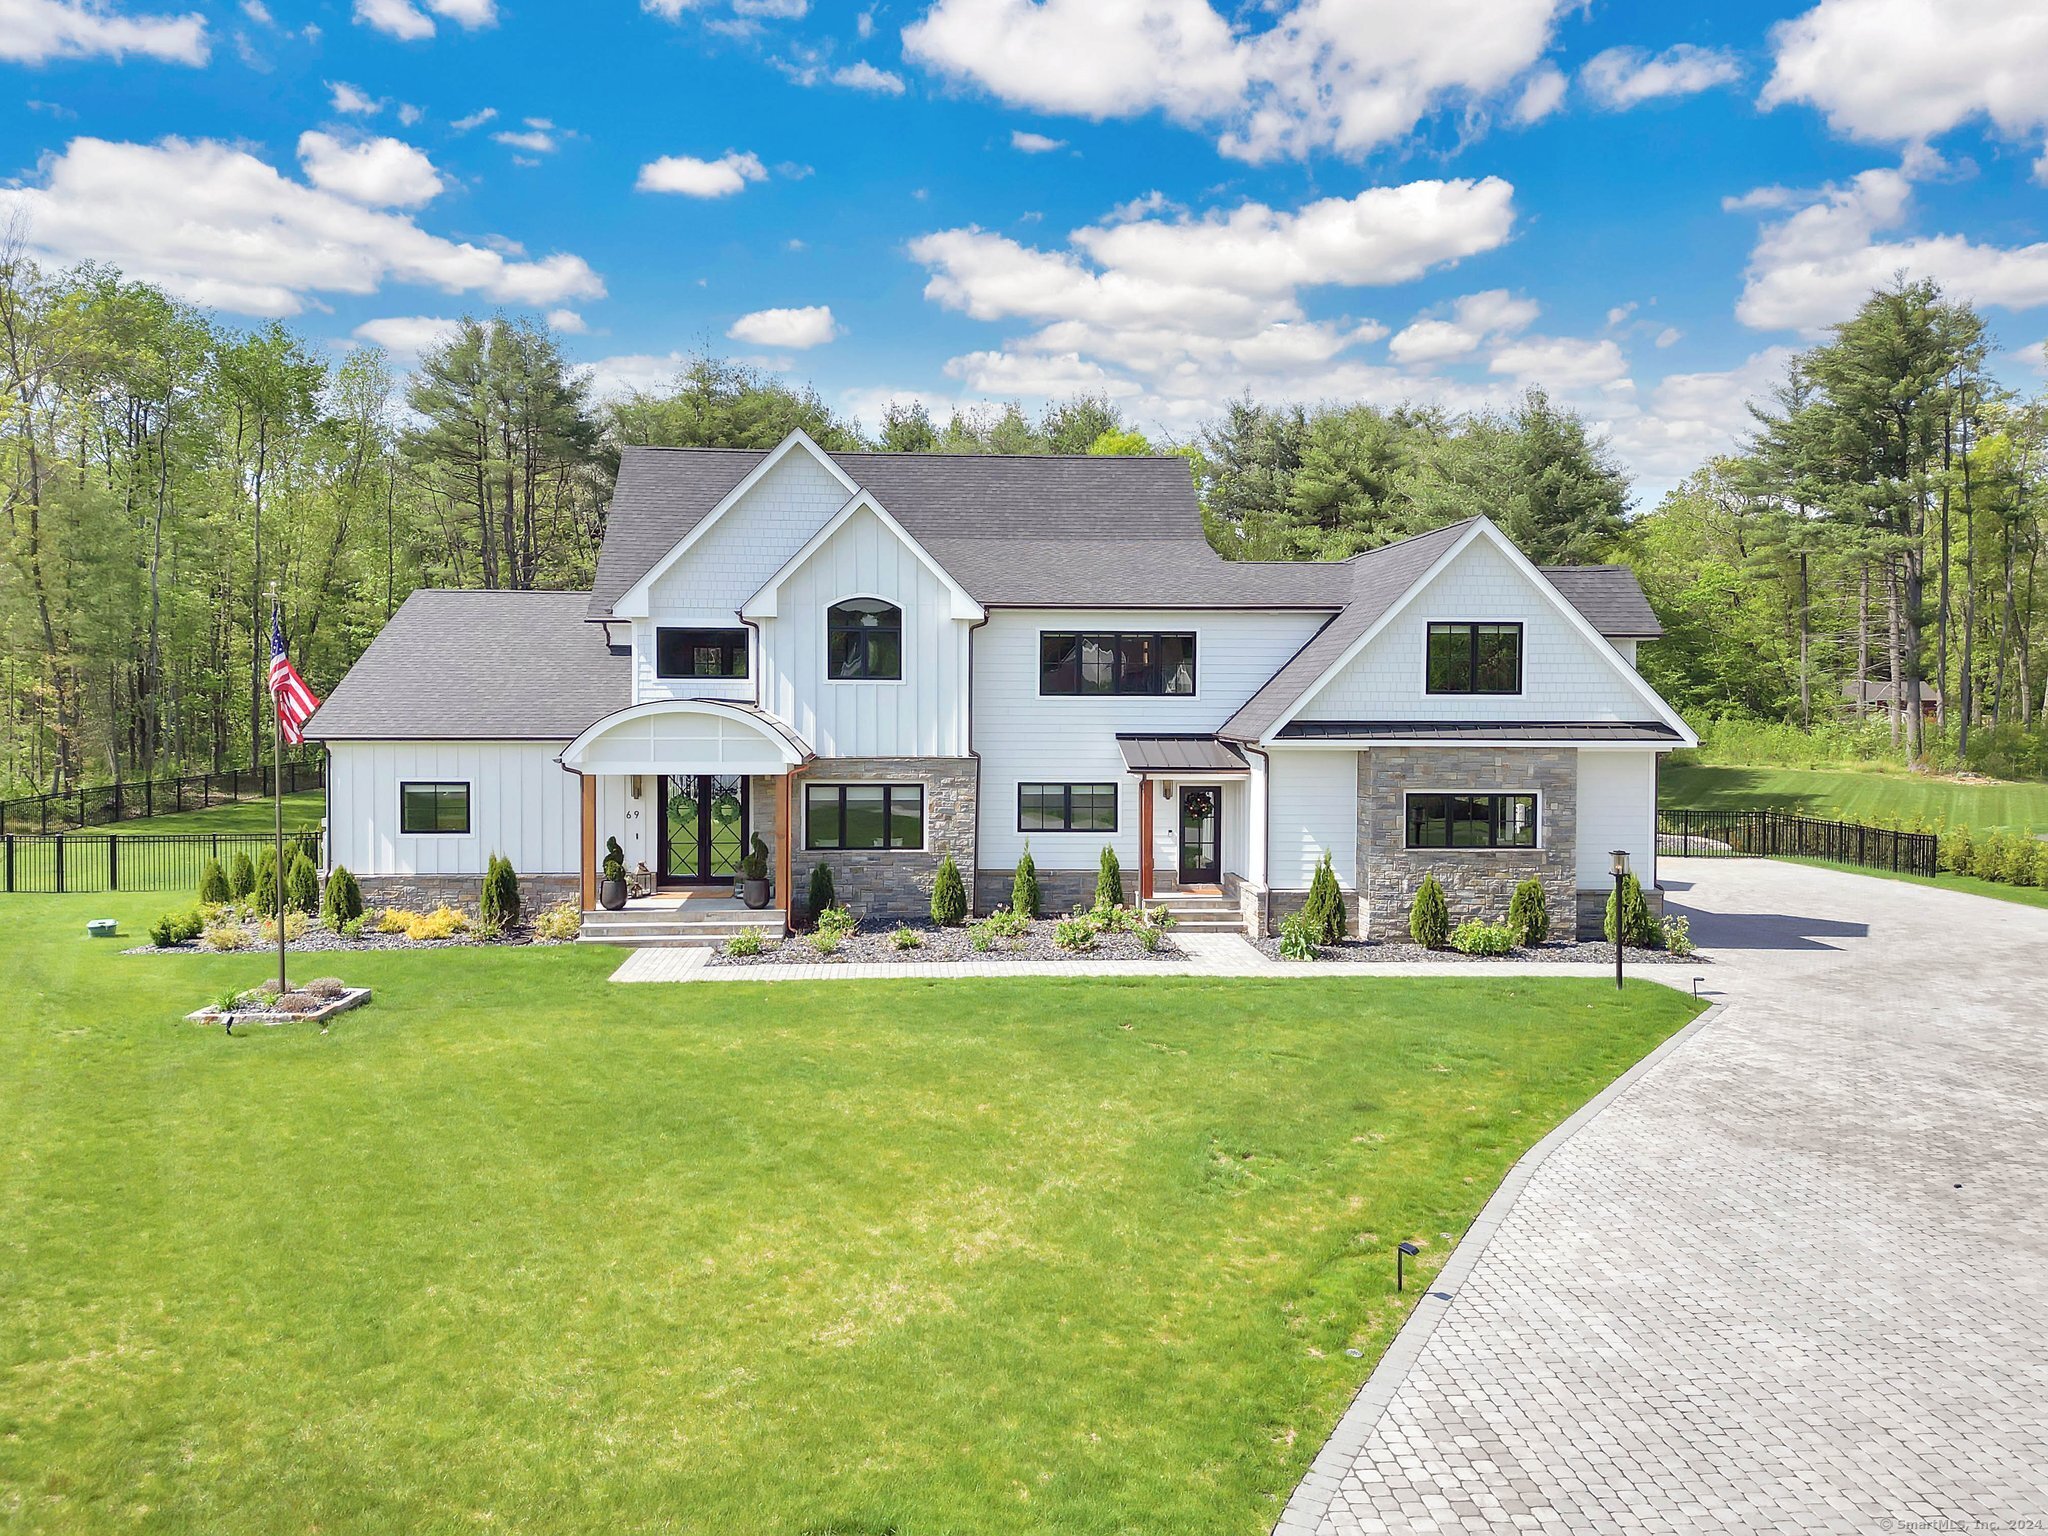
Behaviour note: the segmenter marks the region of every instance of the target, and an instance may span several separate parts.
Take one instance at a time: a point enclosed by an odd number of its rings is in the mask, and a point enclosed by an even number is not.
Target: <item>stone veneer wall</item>
[[[1406,940],[1411,899],[1425,872],[1433,872],[1444,887],[1453,924],[1471,917],[1504,922],[1514,885],[1533,874],[1544,882],[1555,937],[1565,937],[1578,910],[1576,801],[1577,757],[1570,748],[1376,747],[1360,755],[1357,868],[1362,872],[1371,938]],[[1405,794],[1436,791],[1540,793],[1538,850],[1407,850]],[[1283,893],[1275,892],[1275,921]]]
[[[475,913],[481,899],[481,875],[367,875],[358,877],[366,908],[395,906],[412,910],[429,910],[444,904]],[[520,875],[519,880],[523,910],[529,914],[560,901],[580,902],[580,878],[575,875]]]
[[[821,862],[832,869],[836,899],[866,923],[879,924],[929,920],[930,891],[943,855],[950,851],[969,886],[969,902],[975,899],[977,764],[964,758],[831,758],[813,762],[794,785],[799,827],[802,822],[801,804],[807,785],[859,783],[922,784],[925,790],[925,849],[919,852],[810,850],[800,841],[793,844],[793,876],[797,909],[804,905],[812,870]]]
[[[1041,917],[1064,915],[1076,908],[1093,908],[1098,870],[1055,870],[1042,867],[1038,869]],[[977,871],[974,886],[974,911],[985,914],[998,906],[1009,907],[1013,893],[1014,869],[982,869]],[[1136,877],[1134,871],[1126,870],[1124,874],[1126,902],[1136,901]]]
[[[778,855],[782,833],[780,822],[781,779],[777,776],[757,775],[749,778],[749,825],[748,851],[751,851],[753,837],[757,835],[764,840],[768,849],[768,874],[771,888],[770,905],[776,905],[777,893],[774,888],[778,869]]]

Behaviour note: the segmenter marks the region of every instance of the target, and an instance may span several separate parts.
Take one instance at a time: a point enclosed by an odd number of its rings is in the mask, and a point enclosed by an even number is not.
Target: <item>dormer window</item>
[[[902,616],[900,608],[879,599],[855,598],[831,606],[827,615],[828,675],[832,680],[900,680],[902,676]]]
[[[1431,622],[1428,626],[1426,691],[1433,695],[1513,695],[1522,692],[1522,624],[1516,623]]]

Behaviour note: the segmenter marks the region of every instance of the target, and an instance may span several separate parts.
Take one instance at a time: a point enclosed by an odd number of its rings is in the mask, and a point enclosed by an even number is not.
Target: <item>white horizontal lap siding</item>
[[[1611,850],[1627,849],[1632,870],[1647,886],[1655,883],[1657,756],[1653,751],[1583,750],[1578,753],[1577,816],[1578,883],[1582,889],[1603,889],[1611,885]]]
[[[566,742],[339,742],[331,745],[330,859],[361,875],[480,875],[491,854],[505,854],[520,874],[560,874],[576,872],[580,813],[580,785],[556,760]],[[465,834],[408,834],[401,831],[400,785],[417,781],[467,783],[470,787],[470,830]]]
[[[1357,783],[1359,753],[1354,750],[1283,750],[1273,751],[1269,773],[1271,857],[1270,884],[1279,890],[1306,890],[1325,851],[1331,855],[1335,875],[1343,888],[1355,888],[1359,809]]]
[[[1653,717],[1652,707],[1630,686],[1605,642],[1590,642],[1504,554],[1482,539],[1471,544],[1444,570],[1429,581],[1383,632],[1309,700],[1296,718],[1304,720],[1501,720],[1639,720]],[[1521,695],[1433,695],[1426,691],[1426,636],[1430,622],[1519,622],[1524,626]]]
[[[777,617],[762,622],[762,700],[771,713],[792,725],[820,758],[966,756],[966,682],[969,621],[953,618],[951,592],[908,545],[872,512],[862,507],[785,580],[777,597]],[[827,610],[833,605],[849,598],[879,598],[902,609],[902,677],[900,681],[834,681],[827,671]]]
[[[974,639],[974,746],[982,759],[980,857],[984,867],[1012,868],[1026,836],[1017,830],[1017,793],[1020,782],[1112,782],[1120,785],[1117,833],[1028,833],[1035,862],[1046,869],[1093,868],[1105,843],[1115,848],[1120,862],[1134,869],[1138,858],[1137,779],[1126,772],[1116,738],[1119,733],[1214,732],[1326,622],[1327,614],[1307,612],[1215,612],[1162,608],[1143,610],[996,609]],[[1041,697],[1039,693],[1039,635],[1046,630],[1193,632],[1197,637],[1197,694],[1172,697]],[[1155,847],[1173,847],[1177,802],[1155,799]],[[1226,818],[1224,854],[1228,867],[1243,867]]]

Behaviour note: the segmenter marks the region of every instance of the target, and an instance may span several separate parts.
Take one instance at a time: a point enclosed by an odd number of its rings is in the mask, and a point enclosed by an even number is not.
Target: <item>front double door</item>
[[[742,775],[677,775],[664,777],[660,875],[665,884],[730,885],[739,873],[749,844],[750,812],[748,779]]]

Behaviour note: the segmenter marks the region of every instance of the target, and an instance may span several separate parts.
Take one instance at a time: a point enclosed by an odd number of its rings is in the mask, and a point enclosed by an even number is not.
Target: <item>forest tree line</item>
[[[278,323],[244,331],[108,268],[48,271],[16,249],[0,258],[0,795],[250,763],[266,755],[269,612],[274,591],[297,662],[317,691],[328,690],[417,587],[580,588],[589,584],[623,445],[770,447],[797,426],[832,450],[1183,454],[1191,463],[1211,541],[1228,558],[1335,559],[1484,511],[1539,563],[1626,559],[1638,567],[1674,638],[1643,662],[1683,709],[1796,720],[1830,717],[1845,675],[1953,678],[1957,710],[1991,722],[2032,721],[2041,410],[2007,400],[1984,377],[1982,322],[1922,284],[1878,295],[1828,343],[1799,359],[1745,453],[1708,465],[1653,512],[1631,518],[1629,484],[1602,441],[1538,391],[1496,413],[1237,401],[1187,443],[1150,443],[1107,398],[1076,396],[1030,416],[1016,403],[958,410],[941,422],[917,403],[890,407],[871,435],[802,386],[711,355],[690,359],[667,387],[599,400],[544,327],[522,316],[467,320],[405,375],[373,346],[338,357]]]

